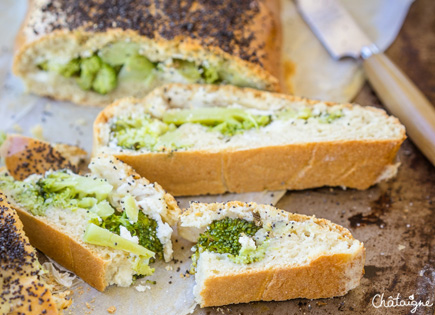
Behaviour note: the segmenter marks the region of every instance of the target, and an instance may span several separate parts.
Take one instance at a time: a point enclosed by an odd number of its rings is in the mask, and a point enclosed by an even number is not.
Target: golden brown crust
[[[15,211],[6,200],[6,196],[0,192],[0,231],[1,262],[0,285],[1,289],[0,298],[0,312],[10,314],[58,314],[59,310],[68,306],[72,302],[61,299],[57,300],[52,294],[51,290],[41,278],[39,265],[36,252],[29,242],[28,237],[24,234],[23,225]],[[59,306],[55,301],[59,301]]]
[[[47,142],[19,135],[9,135],[1,147],[1,155],[5,160],[5,164],[10,174],[17,180],[22,180],[33,174],[42,174],[49,170],[69,169],[77,173],[80,165],[87,157],[87,153],[83,150],[75,146],[70,146],[62,144],[52,145]]]
[[[107,263],[90,250],[66,234],[52,227],[42,218],[33,216],[26,211],[14,205],[23,223],[25,232],[29,239],[31,244],[40,250],[49,257],[53,259],[64,267],[71,271],[95,288],[100,291],[104,291],[108,284],[105,279],[105,272]]]
[[[166,153],[147,153],[131,154],[126,150],[113,154],[131,166],[141,175],[152,181],[157,181],[170,193],[176,196],[185,195],[218,194],[228,191],[236,193],[254,191],[288,189],[302,189],[325,186],[345,186],[350,188],[365,189],[375,184],[388,166],[392,166],[397,152],[406,137],[404,128],[397,139],[383,140],[347,140],[300,144],[292,144],[240,150],[221,150],[216,152],[200,151],[178,151]],[[267,96],[290,102],[307,101],[308,104],[315,104],[319,101],[307,100],[293,96],[227,86],[212,86],[190,85],[181,87],[192,92],[200,88],[210,92],[220,91],[237,99],[249,99],[264,100]],[[116,107],[122,103],[141,104],[147,103],[147,98],[140,100],[130,98],[125,100],[120,100],[105,108],[97,117],[94,123],[94,155],[105,145],[101,137],[101,128],[114,114]],[[165,94],[173,87],[180,88],[180,85],[172,84],[155,90],[148,96],[152,101],[153,95],[161,95],[165,99],[169,96]],[[331,107],[337,103],[327,102]],[[373,111],[385,112],[372,108]],[[396,118],[395,123],[400,124]]]
[[[322,256],[313,261],[308,265],[285,268],[280,267],[259,271],[248,271],[235,274],[211,277],[206,280],[204,284],[204,289],[201,293],[202,301],[201,307],[216,306],[239,303],[245,303],[253,301],[278,301],[299,298],[318,299],[345,295],[348,291],[346,285],[349,280],[345,272],[355,264],[364,267],[365,253],[364,247],[356,255],[344,254],[336,254],[329,256]]]

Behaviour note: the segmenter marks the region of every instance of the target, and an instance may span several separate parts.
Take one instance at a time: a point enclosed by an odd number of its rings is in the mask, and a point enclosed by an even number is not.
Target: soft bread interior
[[[97,140],[95,145],[104,147],[103,151],[110,153],[124,151],[130,154],[139,154],[147,151],[143,149],[137,151],[120,148],[110,136],[110,124],[117,119],[126,115],[139,116],[150,112],[155,118],[161,118],[165,111],[176,108],[227,107],[245,108],[253,114],[272,115],[281,110],[290,109],[298,111],[304,108],[310,108],[314,116],[307,119],[296,118],[284,119],[274,119],[269,125],[259,128],[252,128],[229,138],[225,137],[218,131],[211,131],[206,127],[199,124],[186,123],[179,127],[180,138],[187,147],[178,150],[201,151],[242,150],[270,146],[277,146],[293,144],[360,140],[370,141],[389,140],[399,140],[404,138],[404,128],[395,117],[389,116],[382,110],[370,107],[346,104],[336,104],[319,101],[315,101],[270,93],[263,93],[249,89],[241,89],[225,86],[219,88],[196,85],[191,86],[172,85],[157,89],[141,100],[128,98],[121,100],[104,110],[100,117],[106,117],[96,121]],[[315,115],[327,111],[341,111],[342,117],[334,120],[330,123],[321,122]]]
[[[212,204],[192,203],[189,209],[180,217],[179,228],[180,235],[191,241],[197,242],[199,234],[204,231],[213,220],[220,220],[226,217],[243,219],[249,221],[260,220],[263,226],[267,226],[271,228],[270,239],[265,256],[262,260],[249,264],[238,264],[229,259],[226,254],[222,254],[206,251],[200,254],[195,275],[196,285],[194,291],[197,301],[202,304],[202,298],[201,294],[207,281],[214,277],[223,277],[237,274],[252,273],[281,268],[292,268],[309,265],[320,257],[344,254],[351,261],[363,255],[364,249],[363,244],[353,238],[349,231],[326,220],[294,214],[265,205],[258,205],[254,203],[229,202]],[[349,265],[344,278],[348,280],[343,284],[346,292],[358,285],[362,274],[363,262]]]
[[[106,179],[114,188],[110,196],[112,204],[117,204],[127,191],[136,199],[137,204],[142,208],[144,213],[157,221],[157,235],[163,245],[165,262],[172,258],[172,245],[171,241],[172,229],[169,225],[175,223],[178,217],[179,209],[173,197],[169,195],[157,184],[153,184],[136,174],[131,167],[110,156],[100,156],[93,159],[90,165],[92,173],[89,175]],[[105,280],[108,285],[115,284],[119,286],[128,286],[132,283],[135,272],[132,266],[130,254],[124,251],[85,243],[82,239],[89,220],[86,209],[79,208],[74,211],[52,207],[47,209],[45,216],[37,217],[41,220],[70,237],[102,259],[105,264]]]

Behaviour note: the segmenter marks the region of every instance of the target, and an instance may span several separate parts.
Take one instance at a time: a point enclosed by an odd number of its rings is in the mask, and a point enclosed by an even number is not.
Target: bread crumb
[[[138,285],[134,287],[136,288],[135,289],[139,292],[144,292],[145,290],[149,290],[152,288],[148,285]]]
[[[112,314],[116,312],[116,307],[114,306],[112,306],[108,308],[107,311],[108,313]]]
[[[30,131],[33,137],[39,140],[44,140],[43,131],[42,125],[38,124],[34,126],[33,126]]]
[[[23,131],[22,127],[20,125],[16,124],[14,124],[12,128],[13,128],[14,131],[18,133],[22,133]]]
[[[87,308],[90,309],[91,307],[89,303],[87,302],[85,303]]]
[[[76,125],[81,126],[85,126],[87,123],[88,122],[84,119],[82,118],[80,118],[76,120],[75,123]]]
[[[398,245],[398,250],[400,251],[406,248],[406,246],[402,245]]]

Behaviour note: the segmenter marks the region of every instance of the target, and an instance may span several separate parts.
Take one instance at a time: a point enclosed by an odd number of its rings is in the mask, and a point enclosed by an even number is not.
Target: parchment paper
[[[79,145],[89,152],[92,145],[92,122],[101,109],[95,108],[81,107],[65,102],[60,102],[25,94],[24,88],[20,80],[11,74],[11,69],[14,37],[25,14],[27,0],[0,0],[0,111],[1,123],[0,130],[40,137],[52,142],[61,142]],[[109,307],[116,306],[116,314],[184,314],[195,310],[192,291],[194,278],[184,276],[190,267],[191,243],[184,241],[175,234],[173,239],[174,245],[174,261],[169,264],[158,262],[154,264],[156,271],[153,276],[139,281],[133,287],[127,288],[111,287],[103,293],[98,292],[79,279],[74,282],[73,305],[65,313],[70,314],[106,314]],[[282,14],[284,30],[284,63],[287,74],[292,74],[289,80],[295,94],[315,98],[339,101],[350,101],[363,84],[363,75],[356,61],[349,60],[338,62],[334,62],[298,15],[294,5],[290,0],[282,0]],[[362,1],[342,0],[343,3],[381,49],[387,48],[397,34],[412,0],[370,0]],[[179,198],[181,207],[187,207],[190,199],[207,202],[236,200],[275,204],[284,195],[285,191],[233,195],[188,197]],[[194,314],[206,314],[203,310],[197,308]],[[157,284],[148,284],[145,280],[156,280]],[[134,289],[138,286],[146,291],[140,292]]]
[[[292,87],[294,94],[311,98],[341,102],[351,101],[364,84],[364,74],[358,61],[350,59],[334,61],[300,16],[292,0],[281,0],[284,38],[283,52],[284,74],[287,79],[287,84]],[[404,19],[413,0],[366,0],[362,1],[348,0],[340,0],[369,38],[383,51],[391,44],[396,37],[403,23]]]

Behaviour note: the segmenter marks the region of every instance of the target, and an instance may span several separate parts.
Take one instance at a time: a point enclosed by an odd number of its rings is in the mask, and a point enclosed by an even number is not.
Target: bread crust
[[[121,152],[109,152],[130,165],[141,175],[159,183],[170,193],[176,196],[185,195],[218,194],[228,191],[237,193],[253,191],[288,189],[302,189],[325,186],[342,186],[364,190],[377,183],[387,169],[391,171],[388,178],[395,175],[398,165],[394,163],[395,155],[406,137],[404,127],[399,137],[385,140],[346,140],[270,146],[248,149],[210,151],[180,151],[152,153],[130,153],[128,149]],[[93,154],[97,154],[105,145],[101,128],[114,116],[118,106],[124,106],[123,110],[128,111],[127,103],[132,104],[131,108],[148,104],[159,98],[167,100],[169,91],[184,89],[188,95],[200,89],[204,89],[204,95],[208,93],[222,92],[223,98],[230,98],[242,105],[254,100],[261,102],[267,99],[274,99],[278,101],[296,102],[304,100],[294,96],[271,93],[244,88],[244,89],[228,86],[181,85],[171,84],[155,90],[145,98],[141,100],[131,98],[119,100],[106,108],[98,115],[94,123],[94,133]],[[319,101],[308,100],[308,104],[315,104]],[[385,112],[373,108],[369,110],[378,111],[386,116]],[[186,96],[186,102],[194,102],[190,97]],[[330,107],[336,103],[327,102]],[[398,120],[394,119],[395,123],[400,124]]]
[[[284,266],[271,266],[261,269],[240,270],[236,273],[223,273],[218,271],[206,278],[199,293],[201,297],[201,307],[218,306],[230,304],[245,303],[256,301],[278,301],[299,298],[317,299],[344,295],[350,290],[358,286],[364,273],[365,251],[364,245],[361,242],[354,253],[341,253],[321,256],[304,265],[283,267]],[[192,203],[189,209],[184,212],[182,216],[187,223],[189,216],[195,216],[199,210],[203,214],[201,206],[206,206],[207,211],[214,212],[220,212],[223,208],[228,209],[242,207],[265,212],[272,217],[283,216],[290,221],[301,222],[310,220],[317,224],[337,233],[349,240],[355,240],[349,230],[328,220],[292,213],[263,204],[261,210],[256,203],[234,202],[208,204]],[[181,236],[187,235],[187,240],[197,242],[199,232],[212,222],[205,222],[203,227],[184,225],[181,219],[178,228]]]
[[[130,41],[148,45],[154,50],[168,57],[175,57],[194,61],[198,64],[204,61],[229,60],[240,75],[255,79],[257,83],[265,89],[275,91],[280,90],[281,69],[280,65],[281,45],[281,30],[278,0],[263,0],[234,2],[230,0],[228,6],[222,3],[193,1],[190,7],[180,8],[186,12],[181,20],[165,9],[161,11],[148,10],[143,1],[134,5],[127,2],[120,4],[129,16],[134,11],[135,16],[142,10],[149,12],[152,19],[156,14],[155,24],[162,23],[157,27],[148,21],[139,28],[140,23],[125,25],[125,17],[116,14],[110,17],[110,24],[101,22],[101,18],[93,14],[94,10],[108,10],[107,4],[85,1],[75,5],[65,0],[50,0],[46,6],[31,0],[26,18],[16,39],[16,51],[13,66],[14,73],[25,80],[29,91],[62,100],[69,100],[86,105],[105,105],[122,96],[112,92],[106,95],[100,95],[96,93],[81,90],[70,77],[65,83],[75,86],[69,91],[58,91],[48,90],[43,84],[27,78],[27,73],[39,71],[32,62],[33,58],[43,53],[44,45],[53,46],[70,41],[78,42],[85,47],[84,51],[96,51],[101,45],[116,41]],[[239,11],[239,16],[218,15],[213,11],[214,5],[232,15]],[[219,22],[214,26],[204,13],[205,11]],[[84,18],[79,10],[90,10],[90,14]],[[195,26],[193,30],[184,29],[189,23]],[[203,12],[199,23],[197,13]],[[55,5],[48,6],[54,3],[60,3],[58,10]],[[166,0],[156,1],[166,4]],[[230,11],[233,6],[234,12]],[[68,13],[68,17],[63,18]]]
[[[69,169],[78,174],[81,164],[87,159],[87,153],[83,150],[75,146],[71,146],[63,144],[53,145],[47,142],[19,135],[9,135],[0,149],[0,156],[4,157],[5,164],[10,174],[17,180],[22,180],[33,174],[42,174],[49,170]]]
[[[10,233],[4,239],[8,237],[12,244],[1,244],[2,249],[12,245],[11,252],[5,254],[8,256],[1,258],[2,265],[1,269],[0,280],[2,291],[0,295],[0,311],[9,314],[58,314],[60,310],[67,307],[71,302],[62,298],[60,293],[58,298],[53,295],[50,288],[45,282],[41,280],[40,270],[35,249],[30,244],[28,238],[24,233],[23,228],[23,224],[14,209],[11,207],[4,194],[0,191],[0,223],[2,227],[2,233]]]
[[[25,210],[21,209],[15,205],[14,208],[17,212],[24,226],[24,230],[29,239],[31,244],[38,249],[61,265],[74,273],[99,291],[104,291],[108,284],[105,277],[107,262],[100,258],[91,250],[61,231],[54,228],[41,217],[37,217],[30,214]]]
[[[356,255],[344,254],[337,254],[329,256],[323,256],[313,261],[308,265],[285,268],[273,268],[260,271],[242,272],[235,274],[211,277],[206,280],[204,284],[204,288],[201,292],[202,302],[200,307],[218,306],[230,304],[245,303],[256,301],[279,301],[300,298],[314,299],[335,297],[345,295],[349,290],[346,283],[350,280],[347,275],[347,270],[357,265],[363,270],[365,258],[365,251],[363,247]]]

